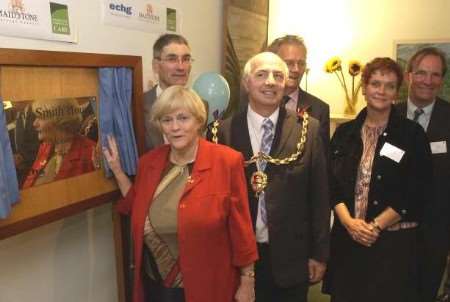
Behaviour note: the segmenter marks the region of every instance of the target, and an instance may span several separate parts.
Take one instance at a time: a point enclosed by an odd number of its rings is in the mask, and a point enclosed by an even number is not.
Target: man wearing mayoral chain
[[[319,122],[305,112],[294,113],[286,110],[281,104],[288,72],[287,64],[274,53],[264,52],[251,58],[245,65],[242,83],[248,94],[249,103],[246,109],[234,116],[216,124],[211,131],[213,141],[228,145],[243,153],[246,163],[245,173],[248,180],[250,208],[258,245],[260,260],[255,263],[256,285],[256,302],[275,301],[293,302],[306,301],[309,284],[320,281],[325,270],[329,252],[329,203],[328,180],[325,155],[319,131]]]

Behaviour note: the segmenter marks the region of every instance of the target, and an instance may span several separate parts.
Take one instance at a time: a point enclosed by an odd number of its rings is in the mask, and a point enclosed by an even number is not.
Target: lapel
[[[192,189],[202,183],[208,174],[207,172],[211,169],[212,165],[211,152],[211,144],[212,144],[201,138],[199,140],[198,149],[195,161],[193,167],[192,172],[188,179],[185,189],[182,195],[181,199],[185,198]]]
[[[149,125],[148,128],[151,129],[151,133],[149,138],[154,149],[156,147],[164,144],[164,141],[163,136],[159,129],[152,123],[148,121]],[[152,108],[157,99],[157,85],[155,85],[149,92],[149,94],[145,110],[148,110],[148,117],[149,115],[150,117]]]
[[[245,110],[237,114],[232,118],[231,123],[230,129],[231,133],[230,138],[231,136],[230,146],[234,149],[240,151],[243,155],[245,160],[249,160],[253,156],[253,152],[252,148],[248,129],[247,116],[247,107]]]
[[[301,111],[305,109],[307,109],[307,112],[311,114],[312,110],[312,102],[308,94],[299,87],[299,90],[297,104],[297,108]]]
[[[297,121],[294,115],[288,114],[285,108],[281,106],[277,124],[275,132],[275,136],[272,144],[271,149],[270,155],[277,157],[281,155],[288,140],[289,140],[294,129]],[[272,165],[268,165],[269,168]]]
[[[142,223],[145,219],[145,217],[152,202],[154,193],[161,179],[162,173],[167,165],[170,148],[170,145],[164,145],[154,156],[149,158],[148,165],[143,167],[145,175],[142,182],[136,183],[140,186],[151,189],[146,189],[142,190],[143,198],[145,204],[143,208],[144,215],[143,213]]]
[[[443,102],[445,102],[439,98],[436,98],[435,104],[434,104],[429,123],[426,133],[429,138],[430,142],[434,140],[439,137],[439,133],[441,133],[441,129],[443,128],[439,126],[443,124],[441,123],[449,118],[448,116],[446,117],[444,112],[441,107]]]

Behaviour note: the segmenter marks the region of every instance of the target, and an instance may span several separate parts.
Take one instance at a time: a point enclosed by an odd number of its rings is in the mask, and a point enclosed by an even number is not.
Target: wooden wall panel
[[[23,66],[4,66],[0,68],[1,77],[0,88],[0,94],[4,100],[23,100],[42,99],[68,97],[98,96],[98,77],[96,68],[39,67]]]

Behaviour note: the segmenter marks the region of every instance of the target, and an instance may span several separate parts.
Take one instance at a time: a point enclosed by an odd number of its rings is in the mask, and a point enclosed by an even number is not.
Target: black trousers
[[[184,289],[182,288],[167,288],[156,282],[150,278],[143,272],[142,280],[143,278],[143,283],[145,295],[145,301],[152,302],[185,302]]]
[[[256,302],[306,302],[309,284],[307,282],[291,287],[286,288],[280,287],[275,283],[273,276],[270,258],[269,244],[258,244],[258,250],[260,259],[255,263],[255,272],[256,278],[255,286]]]

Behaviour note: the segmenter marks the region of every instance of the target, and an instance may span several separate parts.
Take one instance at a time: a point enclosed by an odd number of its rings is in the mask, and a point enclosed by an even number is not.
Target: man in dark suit
[[[443,84],[443,80],[447,69],[445,54],[435,48],[429,47],[420,50],[412,56],[407,65],[406,78],[408,85],[408,98],[407,102],[399,104],[400,111],[410,119],[417,121],[426,131],[431,146],[434,174],[434,187],[433,192],[429,192],[429,202],[425,205],[423,221],[419,240],[420,250],[419,274],[421,302],[431,302],[435,300],[446,264],[446,260],[449,248],[449,236],[450,172],[450,157],[449,153],[450,141],[450,104],[437,96]]]
[[[185,85],[188,81],[192,62],[191,51],[187,41],[184,37],[176,34],[164,34],[157,39],[153,46],[153,53],[152,68],[158,79],[158,84],[144,94],[145,143],[145,150],[148,151],[164,143],[163,135],[160,132],[150,121],[151,111],[153,104],[162,91],[168,87],[174,85]]]
[[[320,133],[327,153],[328,155],[328,149],[330,137],[330,110],[328,104],[316,97],[301,89],[299,85],[305,72],[307,65],[307,49],[302,38],[295,35],[287,35],[276,39],[268,46],[268,50],[277,54],[285,61],[289,69],[289,76],[286,81],[284,96],[283,100],[287,109],[294,111],[306,109],[310,115],[320,121]]]
[[[247,161],[261,152],[270,155],[270,159],[260,157],[255,161],[247,162],[246,173],[248,181],[250,208],[257,238],[260,260],[255,264],[257,302],[271,301],[296,302],[306,301],[309,283],[320,281],[324,273],[329,252],[329,204],[328,185],[325,158],[319,132],[319,122],[312,117],[301,116],[285,110],[284,106],[280,106],[284,93],[284,88],[288,72],[287,66],[276,54],[265,52],[252,57],[244,67],[243,86],[248,93],[249,102],[248,107],[236,115],[222,122],[218,128],[218,141],[228,145],[242,153]],[[259,191],[258,198],[254,193]],[[276,164],[280,159],[282,164]]]

